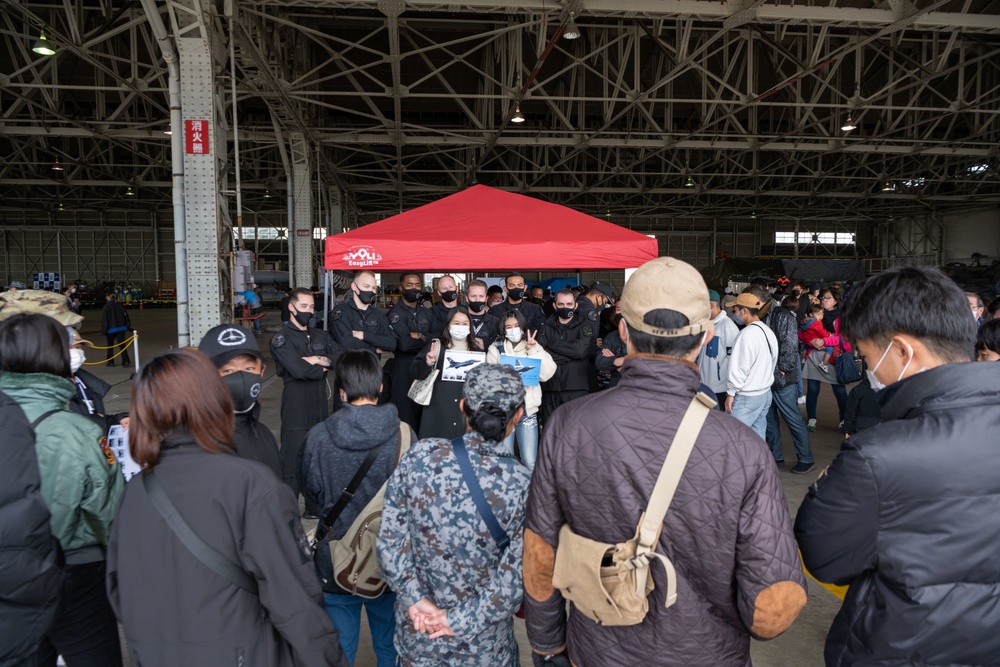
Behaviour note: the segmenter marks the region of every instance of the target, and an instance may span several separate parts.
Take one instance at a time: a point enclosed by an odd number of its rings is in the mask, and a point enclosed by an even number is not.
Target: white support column
[[[177,45],[180,58],[181,92],[185,136],[184,175],[184,201],[186,224],[190,343],[196,344],[208,329],[220,323],[220,264],[218,242],[217,166],[216,161],[217,139],[216,126],[218,121],[213,98],[215,87],[212,56],[207,36],[177,38]],[[193,154],[192,149],[202,151]]]
[[[290,242],[294,243],[293,266],[289,272],[293,280],[293,287],[309,287],[316,281],[313,263],[313,241],[312,188],[309,150],[303,133],[291,133],[290,139],[292,167],[294,210],[289,232]]]

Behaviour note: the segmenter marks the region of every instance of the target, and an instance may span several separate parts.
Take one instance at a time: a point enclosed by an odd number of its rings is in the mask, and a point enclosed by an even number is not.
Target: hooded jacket
[[[199,561],[171,530],[150,501],[140,473],[128,484],[113,527],[108,553],[107,588],[109,601],[123,627],[133,664],[145,667],[292,667],[347,667],[337,635],[321,602],[321,591],[310,563],[311,552],[300,522],[298,505],[289,488],[261,464],[228,453],[212,454],[198,447],[186,433],[176,433],[164,440],[154,473],[172,504],[193,532],[211,548],[252,576],[259,587],[257,596],[236,586]]]
[[[568,644],[569,658],[579,667],[644,664],[677,667],[750,667],[750,635],[769,638],[786,630],[806,601],[805,581],[792,532],[786,501],[770,452],[751,429],[723,411],[711,410],[697,439],[666,516],[656,551],[670,558],[677,571],[677,601],[665,609],[666,582],[662,566],[652,566],[655,588],[649,600],[649,613],[640,625],[621,627],[600,626],[579,613],[566,614],[564,598],[551,584],[559,531],[565,522],[581,537],[614,544],[633,538],[679,424],[699,388],[699,369],[686,361],[632,354],[625,361],[619,386],[563,405],[550,418],[530,485],[524,543],[525,606],[528,638],[537,653],[557,653]]]
[[[108,445],[103,430],[88,418],[65,410],[75,388],[69,380],[45,373],[24,374],[5,372],[0,377],[0,391],[4,391],[21,407],[29,423],[51,410],[60,410],[45,419],[35,427],[35,447],[38,459],[42,494],[51,513],[52,534],[59,540],[69,565],[103,561],[112,521],[124,486],[124,479],[120,467]]]
[[[58,562],[58,546],[50,531],[49,511],[43,499],[32,430],[22,411],[10,397],[0,393],[0,456],[4,463],[0,468],[0,638],[0,666],[16,665],[33,653],[55,617],[63,577]]]
[[[351,500],[332,526],[333,539],[341,539],[358,515],[388,479],[396,467],[398,459],[401,423],[395,406],[391,404],[357,406],[346,404],[342,408],[310,431],[301,451],[301,463],[299,469],[299,484],[308,506],[320,508],[319,516],[325,518],[357,472],[372,448],[381,447],[378,455]],[[347,594],[334,581],[327,540],[319,542],[315,558],[315,566],[325,592]],[[411,443],[417,440],[411,431]]]
[[[1000,535],[1000,459],[995,455],[995,438],[983,435],[1000,431],[1000,374],[992,363],[965,363],[940,366],[891,385],[878,394],[884,422],[843,441],[840,453],[804,499],[794,525],[806,567],[821,581],[851,586],[830,630],[825,647],[826,664],[831,667],[854,665],[995,665],[1000,654],[1000,606],[996,605],[1000,581],[997,552]]]

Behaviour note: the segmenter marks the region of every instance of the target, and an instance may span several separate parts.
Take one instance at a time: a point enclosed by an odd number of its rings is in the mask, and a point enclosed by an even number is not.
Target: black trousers
[[[591,393],[586,390],[573,390],[571,391],[544,391],[542,401],[540,408],[540,414],[543,424],[547,423],[548,419],[559,406],[570,401],[587,395]]]
[[[122,350],[122,347],[111,347],[128,340],[130,331],[122,331],[106,335],[108,348],[106,356],[106,360],[111,360],[118,352]],[[126,347],[120,358],[123,364],[131,363]]]
[[[52,627],[43,640],[38,653],[37,666],[42,667],[55,667],[58,654],[63,656],[67,664],[73,667],[122,667],[122,656],[117,622],[107,597],[105,582],[106,567],[104,561],[65,566],[65,578],[57,614]]]

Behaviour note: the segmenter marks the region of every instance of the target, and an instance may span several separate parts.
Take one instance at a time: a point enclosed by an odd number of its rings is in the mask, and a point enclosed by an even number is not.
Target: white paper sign
[[[485,362],[485,352],[446,350],[444,353],[444,367],[441,374],[442,380],[449,381],[464,382],[469,370],[478,365]]]
[[[119,425],[115,425],[110,428],[108,436],[108,443],[111,449],[121,466],[123,475],[127,483],[134,476],[141,471],[141,467],[132,459],[129,449],[129,444],[128,431]]]

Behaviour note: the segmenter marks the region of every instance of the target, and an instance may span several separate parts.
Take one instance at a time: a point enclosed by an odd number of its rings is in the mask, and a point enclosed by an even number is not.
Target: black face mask
[[[478,313],[483,312],[486,308],[486,302],[470,301],[468,303],[468,308],[471,312]]]
[[[407,289],[402,291],[402,298],[408,302],[413,303],[417,302],[421,294],[421,290],[417,289]]]
[[[363,290],[359,290],[357,293],[358,298],[361,303],[366,305],[370,304],[374,301],[376,294],[374,291]]]
[[[235,413],[246,413],[254,406],[261,391],[261,376],[243,371],[239,371],[221,377],[232,395]]]
[[[302,311],[298,311],[293,313],[293,317],[300,325],[304,327],[308,327],[311,321],[313,320],[314,314],[312,313]]]
[[[448,291],[440,294],[443,301],[447,302],[451,302],[457,299],[457,291]]]
[[[555,311],[560,319],[569,319],[574,315],[575,309],[571,308],[556,308]]]
[[[525,291],[523,288],[515,288],[508,290],[508,298],[512,301],[518,301],[524,298]]]

